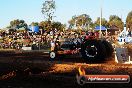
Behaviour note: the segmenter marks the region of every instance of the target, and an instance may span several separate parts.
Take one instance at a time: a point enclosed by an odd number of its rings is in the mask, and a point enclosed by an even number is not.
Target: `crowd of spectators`
[[[74,42],[74,43],[78,42],[82,42],[81,41],[83,37],[84,36],[88,34],[85,32],[80,32],[82,33],[78,32],[72,31],[67,30],[62,32],[63,31],[56,31],[58,30],[52,31],[46,32],[46,31],[42,33],[41,32],[37,33],[29,32],[24,30],[22,31],[1,31],[0,34],[0,48],[3,49],[21,49],[23,47],[32,47],[33,49],[37,48],[39,49],[44,48],[42,49],[51,47],[52,43],[57,41],[61,42],[62,41],[67,41],[64,39],[72,39],[70,40]]]
[[[67,31],[63,32],[59,31],[52,31],[41,33],[37,33],[29,32],[24,30],[22,31],[1,31],[0,34],[0,48],[5,49],[19,49],[25,46],[26,47],[34,46],[38,46],[40,49],[43,45],[43,47],[49,47],[51,46],[51,42],[60,41],[62,41],[67,38],[71,39],[75,38],[79,38],[81,36],[77,33],[72,31]]]

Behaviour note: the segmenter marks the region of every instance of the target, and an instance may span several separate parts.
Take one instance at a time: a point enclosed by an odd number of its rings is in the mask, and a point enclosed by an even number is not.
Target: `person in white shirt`
[[[55,43],[52,39],[51,41],[51,51],[54,51],[55,45]]]

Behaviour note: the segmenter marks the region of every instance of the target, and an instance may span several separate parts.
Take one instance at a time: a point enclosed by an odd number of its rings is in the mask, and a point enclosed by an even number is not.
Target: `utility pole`
[[[102,22],[102,2],[104,1],[101,0],[101,4],[100,9],[101,10],[100,17],[100,25],[99,38],[103,37],[102,36],[102,32],[101,30]]]

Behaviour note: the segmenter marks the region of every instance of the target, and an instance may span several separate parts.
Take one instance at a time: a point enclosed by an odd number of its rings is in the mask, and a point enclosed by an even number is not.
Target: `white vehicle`
[[[128,30],[130,29],[126,30],[126,27],[124,27],[124,29],[119,35],[118,40],[119,44],[130,43],[132,43],[132,36],[131,31]]]
[[[118,39],[119,42],[124,43],[132,43],[132,37],[128,37],[128,36],[123,37],[119,36]]]

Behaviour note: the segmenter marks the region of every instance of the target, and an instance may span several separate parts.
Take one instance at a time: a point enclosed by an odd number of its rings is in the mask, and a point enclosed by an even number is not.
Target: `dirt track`
[[[83,86],[80,86],[79,86],[76,81],[76,74],[78,74],[78,69],[81,65],[85,70],[87,75],[88,74],[111,74],[122,74],[126,75],[127,74],[131,76],[131,80],[132,78],[132,65],[126,65],[111,63],[93,64],[79,63],[81,60],[78,58],[60,59],[62,60],[49,61],[48,55],[44,54],[36,53],[38,54],[33,54],[33,53],[29,55],[29,53],[27,54],[22,54],[16,53],[18,54],[13,54],[9,53],[9,54],[6,53],[5,55],[1,54],[0,61],[0,72],[1,74],[5,74],[12,71],[15,71],[15,76],[10,79],[2,80],[0,80],[0,88],[76,88],[74,87],[79,88]],[[130,84],[90,84],[84,85],[83,88],[106,88],[131,88],[132,86],[132,82],[128,83]],[[24,70],[28,68],[28,70],[26,71]]]

